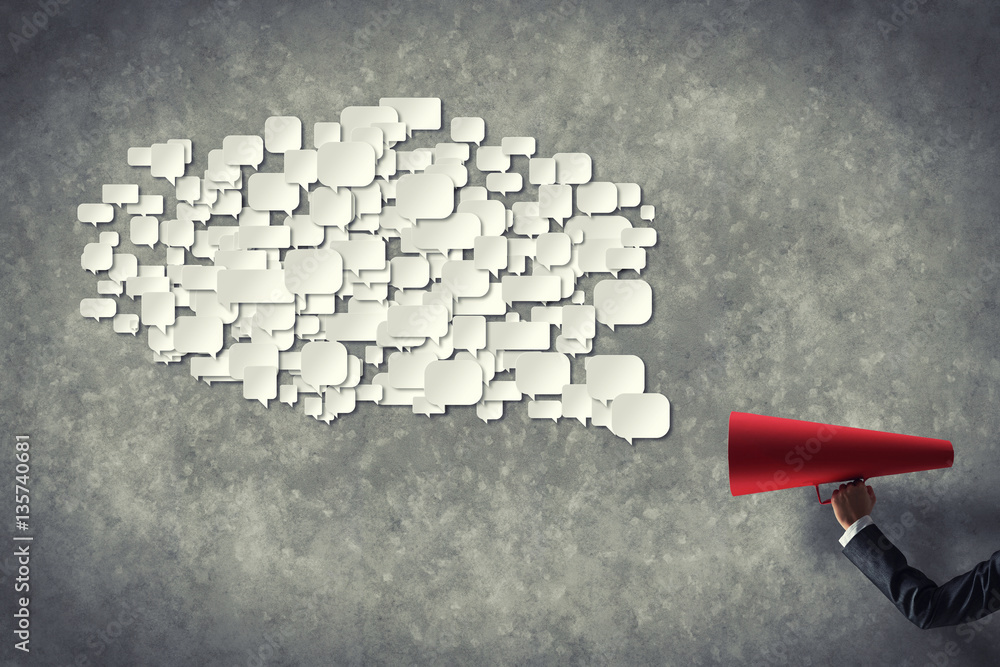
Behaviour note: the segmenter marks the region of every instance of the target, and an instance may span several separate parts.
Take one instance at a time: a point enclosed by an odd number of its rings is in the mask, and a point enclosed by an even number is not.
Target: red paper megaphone
[[[731,492],[734,496],[802,486],[815,486],[819,503],[828,504],[820,498],[818,485],[873,477],[949,467],[953,465],[954,453],[951,441],[738,412],[730,412],[728,449]]]

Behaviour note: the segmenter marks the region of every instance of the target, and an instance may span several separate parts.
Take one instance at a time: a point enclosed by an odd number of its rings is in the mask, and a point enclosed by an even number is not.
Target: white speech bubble
[[[595,214],[610,213],[616,210],[618,206],[618,187],[612,182],[588,182],[577,186],[576,191],[576,198],[577,208],[582,212],[589,214]]]
[[[476,215],[465,212],[457,212],[442,220],[421,220],[413,229],[411,239],[416,248],[424,250],[435,250],[445,255],[449,250],[474,249],[475,239],[481,235],[481,223]]]
[[[651,205],[644,205],[640,207],[640,218],[647,221],[652,221],[655,216],[655,207]]]
[[[286,288],[294,294],[335,294],[343,284],[344,261],[340,254],[331,248],[310,250],[290,250],[286,252],[283,264]]]
[[[536,142],[534,137],[504,137],[501,141],[501,147],[503,152],[508,155],[514,155],[530,157],[535,154],[536,146]]]
[[[553,219],[560,223],[567,218],[572,217],[572,187],[568,185],[557,184],[553,185],[539,185],[538,192],[539,216]]]
[[[337,141],[345,140],[350,141],[353,133],[356,129],[371,127],[373,123],[391,123],[400,121],[398,111],[390,106],[349,106],[342,110],[340,116],[340,137]]]
[[[432,97],[385,97],[379,99],[379,105],[383,107],[390,107],[398,111],[398,120],[406,125],[407,135],[411,135],[413,131],[422,130],[439,130],[441,126],[441,114],[442,106],[440,98]]]
[[[210,209],[210,214],[218,216],[230,216],[237,219],[244,207],[243,206],[242,192],[238,190],[221,191],[217,199]]]
[[[316,389],[322,389],[323,387],[340,385],[347,379],[348,371],[348,355],[346,347],[339,341],[312,341],[303,345],[301,362],[302,368],[302,380],[310,386]]]
[[[568,305],[562,307],[562,319],[561,332],[563,337],[585,344],[596,335],[596,308],[591,305]]]
[[[613,272],[629,269],[639,272],[646,266],[646,254],[644,248],[609,248],[606,252],[606,264],[608,269]]]
[[[414,256],[397,256],[390,259],[390,284],[398,289],[410,289],[426,287],[430,281],[430,265],[426,258]]]
[[[448,333],[449,317],[448,309],[441,305],[401,305],[390,307],[387,312],[387,331],[390,336],[402,338],[430,338],[437,341]]]
[[[279,351],[275,345],[268,343],[235,343],[228,348],[229,356],[229,375],[236,380],[244,380],[244,368],[256,366],[271,366],[275,368],[279,368]],[[219,355],[218,359],[222,359],[223,355]]]
[[[294,302],[293,303],[257,304],[252,319],[252,325],[270,336],[276,336],[275,332],[288,332],[294,328],[296,320],[296,311]]]
[[[291,244],[293,248],[306,247],[314,247],[320,245],[323,241],[325,237],[324,228],[316,224],[311,218],[310,214],[295,214],[285,218],[284,225],[289,227],[291,231]]]
[[[218,266],[196,265],[185,265],[181,267],[180,278],[180,286],[187,291],[200,290],[215,292],[218,286],[217,275],[222,268]]]
[[[547,303],[561,300],[561,279],[555,276],[503,276],[501,281],[504,303],[511,304],[522,301]]]
[[[231,135],[224,138],[223,143],[223,159],[225,164],[231,166],[251,166],[256,170],[264,159],[264,141],[259,135]]]
[[[284,151],[284,173],[286,182],[298,185],[306,189],[318,180],[318,151],[311,149]]]
[[[137,275],[138,267],[137,259],[134,255],[127,253],[115,253],[112,261],[112,265],[108,272],[108,278],[120,283],[129,278]]]
[[[302,149],[302,124],[299,118],[292,116],[271,116],[265,120],[264,142],[266,150],[271,153],[282,154],[288,151]]]
[[[208,152],[208,168],[206,172],[206,178],[213,182],[221,183],[234,184],[237,180],[241,179],[242,173],[239,165],[227,163],[224,149],[215,149]],[[236,153],[235,143],[231,152]]]
[[[309,214],[313,222],[324,227],[328,226],[344,228],[354,220],[354,196],[349,189],[334,190],[328,187],[321,186],[310,192],[309,197]]]
[[[87,203],[78,205],[77,210],[77,217],[80,222],[92,224],[96,227],[100,223],[108,223],[114,221],[115,213],[113,205],[104,203]]]
[[[468,169],[465,165],[454,162],[447,162],[445,163],[436,163],[429,166],[425,169],[423,173],[428,174],[442,174],[447,175],[452,182],[453,187],[457,189],[461,188],[467,185],[468,181]]]
[[[223,327],[223,322],[221,318],[213,316],[196,316],[180,316],[176,317],[173,327],[175,349],[182,354],[194,353],[199,354],[207,354],[215,357],[222,349],[224,344]],[[145,305],[145,296],[142,301]]]
[[[115,317],[117,310],[117,303],[114,299],[108,298],[85,298],[80,300],[80,313],[82,317],[88,318],[92,318],[98,321],[102,318],[108,318]]]
[[[623,247],[636,247],[643,248],[655,246],[657,241],[657,229],[649,227],[635,228],[630,227],[621,230],[620,242]]]
[[[501,236],[479,236],[474,239],[473,259],[475,268],[489,271],[496,277],[501,269],[507,269],[508,257],[508,238]]]
[[[636,393],[643,393],[645,386],[645,367],[642,359],[634,355],[596,355],[586,360],[586,386],[591,397],[603,403],[614,400],[619,394]]]
[[[423,173],[403,175],[398,179],[396,189],[396,212],[408,220],[427,219],[439,220],[446,218],[453,213],[455,202],[455,184],[446,174]]]
[[[641,201],[641,189],[638,183],[615,183],[618,193],[618,207],[621,208],[638,206]]]
[[[441,269],[441,283],[456,297],[481,297],[486,295],[489,290],[490,276],[488,271],[477,269],[474,260],[449,260],[444,263]]]
[[[328,122],[322,121],[314,123],[314,148],[319,148],[324,144],[330,142],[341,142],[341,124],[338,122]]]
[[[163,276],[136,276],[127,278],[125,282],[125,292],[127,296],[134,300],[135,297],[141,297],[148,292],[170,292],[170,284],[169,279]]]
[[[178,201],[184,201],[193,205],[195,201],[200,200],[202,193],[202,179],[196,176],[184,176],[177,179],[175,183],[175,196]]]
[[[486,179],[486,187],[488,191],[500,193],[505,196],[509,193],[522,191],[523,183],[521,174],[516,172],[507,172],[505,173],[488,173]]]
[[[634,438],[661,438],[669,432],[670,424],[670,402],[664,395],[653,393],[632,393],[619,395],[611,404],[611,429],[614,434],[625,439],[631,444]]]
[[[280,269],[226,269],[219,272],[218,277],[218,299],[220,303],[228,308],[232,303],[281,303],[294,302],[295,296],[285,288],[284,279],[284,271]]]
[[[113,318],[112,323],[113,331],[117,333],[126,333],[135,336],[139,329],[139,316],[135,314],[126,314],[116,314]]]
[[[385,149],[384,136],[382,130],[376,127],[360,127],[353,130],[350,136],[350,141],[367,143],[372,147],[375,153],[376,161],[382,158]]]
[[[593,405],[594,401],[587,390],[586,385],[578,384],[568,384],[563,387],[561,395],[562,417],[577,419],[583,426],[586,426],[586,420],[591,418],[593,414]]]
[[[323,409],[322,418],[328,422],[329,419],[334,419],[342,414],[349,414],[355,409],[357,400],[357,391],[353,388],[345,388],[329,387],[323,391]]]
[[[507,216],[509,212],[501,201],[486,199],[480,200],[467,200],[460,203],[457,210],[464,213],[473,213],[479,218],[482,225],[482,236],[502,236],[507,228]]]
[[[646,323],[652,316],[652,290],[644,280],[601,280],[594,288],[594,305],[596,309],[597,321],[607,325],[613,330],[616,325],[636,325]]]
[[[186,163],[185,158],[185,146],[177,143],[159,143],[151,146],[151,176],[165,178],[173,185],[176,179],[184,175]]]
[[[424,389],[426,367],[437,359],[435,354],[427,352],[396,352],[389,355],[388,364],[388,374],[389,386],[398,389]]]
[[[454,160],[463,164],[470,158],[470,146],[466,143],[462,143],[442,142],[435,145],[433,152],[433,160],[435,164],[440,162]]]
[[[119,283],[113,280],[99,280],[97,283],[97,290],[98,294],[120,296],[123,291],[123,286]]]
[[[164,210],[164,201],[162,195],[140,195],[138,203],[126,205],[126,212],[130,215],[138,216],[161,215]]]
[[[245,399],[254,400],[259,400],[264,407],[268,407],[268,401],[277,397],[277,368],[273,366],[245,366],[243,374],[243,395]]]
[[[247,198],[248,206],[257,211],[284,211],[289,215],[299,206],[300,196],[299,187],[293,183],[287,183],[283,173],[255,173],[249,177]]]
[[[570,364],[569,359],[566,355],[556,352],[535,352],[529,351],[521,354],[517,357],[515,368],[515,379],[518,390],[533,399],[538,394],[561,394],[564,386],[570,383]]]
[[[442,407],[450,405],[473,405],[479,402],[483,394],[483,370],[477,362],[469,360],[439,360],[431,363],[425,369],[424,390],[427,401],[433,405]]]
[[[81,267],[95,274],[99,271],[111,269],[113,261],[113,247],[107,244],[99,243],[87,243],[81,256]]]
[[[486,347],[486,320],[484,316],[455,316],[452,321],[453,341],[455,349],[465,350],[474,355]]]
[[[528,404],[528,416],[532,419],[550,419],[556,422],[562,415],[562,408],[561,401],[557,400],[531,400]]]
[[[115,204],[121,207],[126,204],[134,204],[139,202],[139,189],[138,185],[132,184],[107,184],[102,186],[102,201],[105,203]]]
[[[374,182],[376,158],[374,149],[368,144],[363,142],[328,142],[319,147],[317,162],[319,183],[331,187],[364,187]]]
[[[583,184],[589,182],[592,176],[592,159],[587,153],[556,153],[553,157],[556,163],[556,182],[560,184]]]
[[[564,233],[543,233],[536,238],[536,261],[549,269],[554,266],[563,266],[570,262],[572,254],[572,241],[569,235]]]
[[[236,234],[237,247],[241,250],[268,249],[282,249],[290,247],[291,241],[291,228],[286,226],[269,225],[265,226],[251,226],[241,227]]]
[[[386,244],[384,239],[378,238],[364,238],[352,237],[349,241],[330,241],[327,246],[340,254],[343,259],[344,269],[358,275],[365,270],[382,271],[386,266]]]
[[[130,147],[127,152],[127,164],[130,166],[143,166],[147,167],[151,166],[151,147]]]
[[[166,327],[173,325],[176,317],[176,297],[173,292],[168,291],[164,292],[146,292],[141,295],[141,321],[144,325],[157,327],[161,332],[166,333]]]
[[[556,183],[556,163],[554,158],[529,158],[529,183],[536,185],[550,185]]]
[[[476,143],[477,147],[485,138],[485,122],[483,118],[477,117],[454,117],[451,122],[451,137],[452,141],[457,142]]]
[[[492,351],[501,350],[533,350],[540,351],[550,349],[550,324],[546,322],[533,322],[509,321],[497,322],[487,321],[487,348]]]
[[[169,247],[177,247],[190,248],[194,242],[194,222],[191,220],[166,220],[159,223],[159,241]]]
[[[478,146],[476,153],[476,167],[483,172],[506,172],[510,167],[510,156],[504,153],[500,146]]]

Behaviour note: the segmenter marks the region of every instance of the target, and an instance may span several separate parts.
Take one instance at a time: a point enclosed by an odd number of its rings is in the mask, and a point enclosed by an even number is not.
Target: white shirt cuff
[[[869,525],[874,523],[870,515],[865,515],[857,520],[848,528],[840,539],[840,543],[844,548],[856,534]]]

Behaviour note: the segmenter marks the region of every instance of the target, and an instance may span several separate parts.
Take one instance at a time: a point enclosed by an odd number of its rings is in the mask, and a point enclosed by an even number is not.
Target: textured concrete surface
[[[992,665],[1000,648],[993,625],[921,631],[904,619],[839,551],[840,526],[810,487],[734,498],[728,493],[727,414],[736,410],[951,439],[956,453],[954,468],[873,480],[879,498],[873,516],[916,566],[940,583],[965,571],[997,549],[997,394],[1000,381],[997,91],[1000,12],[989,2],[561,2],[66,2],[37,35],[13,41],[40,8],[36,1],[4,0],[0,90],[0,268],[4,517],[3,664],[236,665],[582,664]],[[673,427],[667,437],[630,446],[604,429],[529,420],[523,404],[486,426],[467,408],[432,419],[367,404],[328,426],[274,402],[269,410],[242,398],[239,386],[195,383],[185,364],[153,365],[143,337],[123,336],[78,315],[79,299],[96,295],[93,277],[80,269],[80,252],[94,230],[75,221],[76,204],[97,199],[102,183],[129,182],[126,148],[183,136],[194,140],[196,163],[227,134],[258,133],[273,113],[333,121],[344,106],[376,103],[380,96],[442,97],[445,117],[482,115],[490,141],[508,135],[535,135],[540,153],[588,151],[599,179],[638,182],[658,213],[659,241],[643,274],[654,290],[654,320],[598,337],[598,351],[639,354],[646,360],[648,387],[673,401]],[[12,649],[13,437],[30,433],[32,446],[31,655]]]

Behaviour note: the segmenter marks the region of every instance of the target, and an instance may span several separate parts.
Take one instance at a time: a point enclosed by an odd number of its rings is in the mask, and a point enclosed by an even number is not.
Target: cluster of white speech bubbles
[[[98,276],[98,297],[80,301],[81,316],[112,320],[113,331],[135,335],[145,324],[154,360],[172,364],[191,354],[191,375],[207,382],[239,381],[246,399],[300,404],[307,415],[327,422],[354,409],[358,401],[410,406],[415,414],[442,414],[449,405],[472,406],[485,422],[503,417],[504,403],[527,397],[530,418],[589,420],[626,439],[663,437],[670,429],[669,402],[663,394],[645,392],[645,363],[635,355],[591,355],[598,325],[640,325],[652,318],[652,290],[643,279],[617,277],[622,270],[641,271],[658,236],[654,227],[634,227],[621,209],[638,208],[639,220],[653,221],[654,207],[642,204],[639,184],[592,181],[592,158],[583,152],[537,157],[534,137],[504,137],[499,145],[486,145],[483,118],[452,118],[449,142],[403,151],[413,132],[442,129],[440,98],[381,98],[378,106],[345,107],[338,122],[315,122],[312,147],[304,149],[302,120],[291,116],[268,117],[262,135],[227,135],[221,148],[209,151],[204,175],[187,175],[193,152],[190,139],[129,148],[127,162],[171,183],[176,201],[140,192],[138,184],[104,184],[101,202],[79,204],[77,220],[96,226],[115,222],[119,211],[129,216],[127,231],[132,245],[166,249],[164,265],[140,265],[135,255],[120,251],[119,232],[103,232],[82,251],[81,266]],[[506,206],[504,198],[525,188],[517,163],[521,160],[538,197]],[[611,274],[596,284],[590,301],[575,281],[586,273]],[[572,384],[570,357],[585,356],[586,383]],[[116,312],[121,294],[140,301],[140,315]],[[485,187],[468,185],[470,168],[486,174]],[[281,163],[281,171],[259,170],[268,153]],[[512,304],[531,303],[530,319],[522,321]],[[364,359],[350,353],[344,343],[364,344]],[[400,253],[388,258],[388,240],[398,239]],[[364,382],[366,365],[375,366],[375,376]]]

